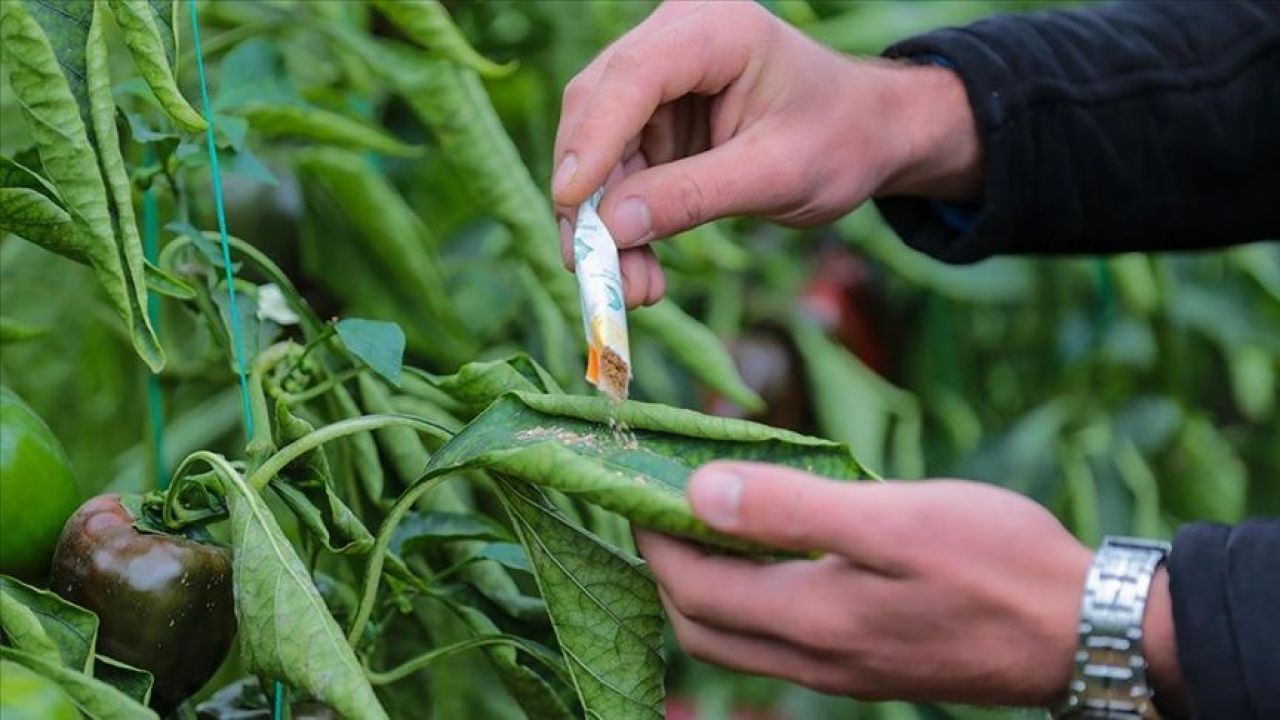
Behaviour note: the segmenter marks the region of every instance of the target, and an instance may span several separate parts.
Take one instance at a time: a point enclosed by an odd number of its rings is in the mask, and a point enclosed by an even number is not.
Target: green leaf
[[[814,323],[804,318],[796,318],[791,328],[810,383],[810,393],[823,435],[849,445],[868,466],[882,468],[891,433],[900,455],[907,455],[907,467],[902,467],[901,457],[891,467],[896,475],[911,477],[922,471],[919,431],[920,414],[919,403],[911,393],[894,386],[867,367],[854,355],[825,336]]]
[[[145,259],[133,205],[132,187],[121,151],[116,122],[116,111],[109,72],[109,61],[106,42],[102,34],[103,12],[95,11],[87,42],[86,57],[87,83],[93,127],[99,159],[112,206],[116,232],[115,239],[119,250],[127,284],[129,288],[135,345],[141,337],[145,342],[138,349],[156,372],[163,366],[164,357],[146,311],[148,302],[145,277]]]
[[[347,318],[338,322],[335,329],[344,346],[372,370],[397,387],[401,385],[403,358],[405,347],[405,334],[397,323],[353,318]]]
[[[533,572],[527,554],[521,545],[510,542],[498,542],[496,543],[487,543],[475,553],[474,558],[494,561],[508,568],[525,572]]]
[[[408,487],[419,482],[430,457],[420,438],[411,428],[387,427],[375,431],[377,443],[404,485]],[[517,617],[527,614],[528,609],[514,581],[499,567],[491,563],[475,563],[463,569],[462,575],[486,596]],[[466,491],[468,487],[458,484],[461,479],[447,481],[424,498],[420,507],[428,511],[463,513],[471,512],[473,508]],[[362,406],[366,412],[381,414],[396,412],[384,384],[364,373],[358,379]],[[477,541],[459,541],[446,547],[446,555],[454,562],[466,561],[477,548]]]
[[[0,231],[6,231],[79,263],[91,264],[90,257],[80,241],[76,226],[51,185],[37,174],[6,157],[0,156]],[[144,275],[147,286],[159,293],[180,299],[192,299],[196,292],[187,282],[144,261]]]
[[[214,110],[224,110],[238,107],[251,102],[282,103],[301,103],[302,99],[287,76],[279,50],[271,40],[263,37],[255,37],[240,43],[224,56],[219,64],[220,81],[213,104]]]
[[[1225,348],[1233,393],[1236,404],[1247,417],[1256,422],[1262,422],[1276,405],[1276,369],[1280,362],[1280,356],[1256,345],[1246,344]]]
[[[88,261],[115,310],[130,331],[136,350],[154,371],[163,367],[163,354],[147,319],[141,250],[126,237],[115,237],[113,212],[101,170],[114,168],[120,152],[114,132],[114,112],[97,7],[93,2],[73,0],[55,5],[28,1],[0,3],[0,39],[4,43],[11,86],[32,131],[46,175],[56,189],[75,228],[74,236],[46,247]],[[110,137],[96,139],[99,149],[115,154],[103,157],[102,169],[90,129]],[[40,211],[48,216],[47,204]]]
[[[358,477],[368,499],[375,504],[380,504],[383,500],[383,492],[385,484],[385,477],[374,438],[366,433],[349,436],[348,442],[352,452],[352,460]],[[345,386],[338,385],[327,395],[337,408],[339,416],[345,419],[355,418],[362,414],[351,395]]]
[[[271,486],[304,526],[332,553],[365,554],[373,544],[373,537],[360,520],[334,491],[328,462],[322,448],[316,448],[290,463],[271,481]],[[276,428],[275,438],[283,447],[311,433],[315,429],[309,422],[292,414],[286,402],[279,400],[276,406],[275,418]]]
[[[587,717],[623,720],[663,717],[663,680],[665,663],[662,653],[664,621],[655,583],[640,561],[627,557],[567,521],[536,489],[504,483],[503,499],[531,561],[539,587]]]
[[[456,171],[460,180],[483,206],[510,229],[515,239],[513,250],[529,267],[573,327],[580,324],[577,286],[563,270],[558,254],[558,232],[550,203],[531,176],[510,136],[506,132],[476,72],[444,60],[433,59],[402,45],[376,41],[339,24],[329,23],[318,26],[336,43],[365,62],[373,73],[386,78],[436,137],[445,159]]]
[[[159,720],[156,713],[111,685],[79,672],[24,651],[0,645],[0,658],[18,663],[37,673],[58,683],[82,713],[92,720]]]
[[[436,376],[414,370],[416,376],[425,380],[432,386],[444,392],[461,404],[473,415],[481,411],[506,392],[515,391],[541,393],[560,393],[560,388],[549,374],[528,356],[522,353],[498,361],[479,361],[467,363],[454,374],[446,376]]]
[[[29,608],[8,592],[0,591],[0,627],[3,631],[3,638],[15,647],[25,650],[35,656],[54,662],[63,662],[58,648],[47,634],[33,610]]]
[[[410,157],[422,154],[422,149],[405,143],[379,128],[341,114],[319,108],[292,104],[275,104],[260,102],[250,102],[235,108],[234,112],[245,117],[253,129],[263,137],[301,137],[321,143],[339,146],[354,150],[366,150],[391,156]]]
[[[13,319],[6,316],[0,315],[0,344],[6,344],[23,342],[41,337],[49,333],[49,328],[40,326],[30,325],[18,320]]]
[[[768,461],[839,479],[867,478],[868,473],[852,456],[846,446],[750,422],[711,417],[690,411],[633,401],[617,403],[598,397],[514,393],[503,396],[432,456],[426,478],[466,468],[484,468],[570,494],[658,530],[739,547],[741,543],[714,533],[693,516],[683,497],[689,475],[702,463],[720,459]]]
[[[0,231],[6,231],[53,252],[88,265],[90,259],[75,225],[66,211],[46,195],[28,188],[0,187]]]
[[[363,240],[363,250],[376,260],[375,268],[406,297],[413,298],[422,323],[430,327],[434,342],[429,349],[442,364],[456,366],[477,354],[474,342],[465,329],[448,294],[436,246],[425,226],[395,188],[362,157],[352,152],[331,148],[311,148],[297,154],[298,167],[305,185],[312,185],[307,204],[319,192],[324,200],[349,218]]]
[[[435,542],[457,540],[509,541],[513,539],[511,533],[501,525],[484,515],[438,511],[423,513],[414,512],[407,515],[395,529],[389,546],[394,553],[414,552]]]
[[[305,569],[264,502],[220,456],[200,452],[190,458],[204,460],[217,470],[227,486],[232,540],[236,611],[240,624],[240,647],[242,659],[253,671],[306,690],[352,720],[387,718],[358,661]]]
[[[485,58],[473,49],[453,22],[444,6],[435,0],[373,0],[373,4],[397,27],[415,42],[429,50],[437,52],[452,61],[476,71],[487,77],[501,77],[507,75],[515,69],[515,63],[498,64]]]
[[[673,358],[692,373],[699,381],[745,410],[754,412],[763,409],[763,401],[743,380],[728,350],[709,328],[686,313],[670,299],[666,299],[653,306],[631,312],[631,318],[638,330],[646,333],[666,348]]]
[[[196,291],[194,287],[183,279],[164,270],[144,260],[144,274],[148,288],[156,293],[181,300],[193,300],[196,296]]]
[[[80,672],[89,672],[92,668],[93,653],[97,638],[98,620],[93,612],[69,602],[52,592],[33,587],[9,576],[0,576],[0,598],[4,602],[1,623],[6,635],[16,647],[41,657],[45,657]],[[54,651],[50,656],[49,649]]]
[[[107,0],[121,30],[121,35],[141,74],[168,115],[188,132],[203,132],[207,126],[205,120],[186,100],[177,86],[175,70],[176,34],[173,20],[176,7],[173,0]]]
[[[1173,457],[1174,471],[1161,476],[1161,497],[1170,511],[1183,520],[1204,520],[1228,523],[1238,522],[1244,515],[1248,490],[1248,467],[1227,439],[1205,416],[1197,415],[1187,418],[1177,438]]]
[[[151,673],[102,655],[97,655],[94,667],[94,677],[100,681],[114,687],[140,704],[145,705],[149,703],[151,692],[155,679]]]
[[[515,649],[509,645],[489,646],[485,651],[503,684],[524,710],[528,717],[540,720],[569,720],[576,717],[566,706],[560,696],[545,678],[529,667],[521,663]],[[500,632],[499,628],[490,618],[477,608],[457,602],[439,595],[436,599],[457,614],[476,636],[489,636]],[[543,658],[560,667],[559,673],[566,672],[560,664],[558,658],[548,657],[548,652]]]

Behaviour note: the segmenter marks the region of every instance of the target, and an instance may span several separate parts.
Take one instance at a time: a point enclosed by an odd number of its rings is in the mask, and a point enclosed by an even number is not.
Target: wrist
[[[1167,568],[1161,566],[1153,578],[1143,621],[1144,654],[1148,663],[1147,674],[1156,702],[1166,719],[1186,716],[1186,701],[1183,680],[1177,654],[1177,644],[1173,623],[1172,606]]]
[[[887,105],[888,131],[899,136],[896,142],[886,143],[895,156],[890,163],[890,172],[875,194],[921,196],[954,201],[975,201],[981,194],[983,178],[982,146],[962,78],[954,71],[939,66],[898,64],[888,69]]]

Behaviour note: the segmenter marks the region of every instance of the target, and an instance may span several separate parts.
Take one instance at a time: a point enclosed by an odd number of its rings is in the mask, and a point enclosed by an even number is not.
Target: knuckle
[[[568,108],[576,105],[585,100],[588,89],[588,82],[583,74],[579,74],[570,80],[565,86],[562,92],[562,106]]]
[[[671,598],[681,615],[695,622],[704,622],[712,615],[712,603],[709,596],[705,592],[687,590]]]
[[[605,72],[612,76],[630,76],[643,69],[646,64],[645,53],[636,47],[629,46],[618,48],[609,58],[605,66]]]
[[[704,184],[695,177],[687,173],[681,176],[676,186],[677,206],[679,215],[677,221],[684,227],[691,227],[700,223],[706,218],[709,206],[707,189]]]

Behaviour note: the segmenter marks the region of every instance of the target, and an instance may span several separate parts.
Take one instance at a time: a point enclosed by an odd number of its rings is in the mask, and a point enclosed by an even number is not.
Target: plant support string
[[[254,422],[248,385],[247,360],[245,356],[243,334],[237,303],[234,272],[232,264],[219,162],[215,138],[215,118],[212,108],[201,44],[197,4],[192,0],[188,4],[190,13],[193,41],[193,52],[195,57],[203,112],[207,122],[206,141],[223,264],[228,291],[228,311],[242,402],[243,420],[246,441],[251,442],[254,436]],[[284,716],[284,685],[278,681],[274,683],[272,720],[281,720]]]

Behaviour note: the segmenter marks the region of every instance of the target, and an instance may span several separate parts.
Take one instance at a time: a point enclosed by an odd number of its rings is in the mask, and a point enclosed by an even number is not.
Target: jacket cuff
[[[1021,191],[1027,184],[1017,175],[1026,169],[1013,161],[1026,151],[1018,148],[1020,141],[1007,119],[1007,88],[1012,88],[1014,75],[1000,55],[978,37],[964,29],[944,29],[904,41],[888,48],[883,54],[889,58],[912,58],[933,62],[940,58],[962,78],[984,153],[985,178],[982,201],[968,222],[960,223],[940,212],[936,200],[914,197],[883,197],[876,200],[880,213],[906,244],[939,260],[955,263],[972,263],[1008,250],[1016,230],[1017,210],[1024,202]]]
[[[1198,523],[1183,527],[1177,534],[1168,564],[1175,633],[1179,660],[1193,716],[1199,718],[1247,718],[1253,715],[1243,694],[1243,685],[1226,592],[1226,550],[1230,529],[1218,524]]]

